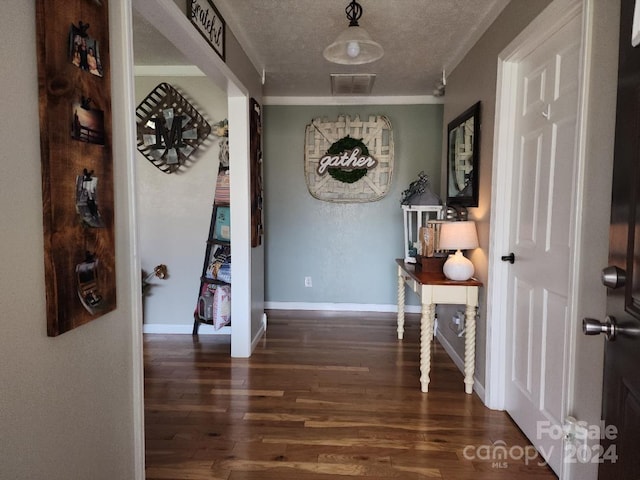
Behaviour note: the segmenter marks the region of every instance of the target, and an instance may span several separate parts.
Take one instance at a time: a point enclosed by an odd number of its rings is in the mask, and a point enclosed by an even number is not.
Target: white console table
[[[460,304],[465,305],[465,351],[464,380],[465,392],[470,395],[473,390],[473,377],[475,369],[475,346],[476,312],[478,305],[478,293],[482,283],[474,279],[463,281],[455,281],[449,280],[440,272],[425,272],[416,270],[416,265],[405,263],[403,259],[397,259],[398,269],[398,305],[397,328],[398,339],[403,339],[404,329],[405,294],[405,283],[421,298],[420,343],[420,379],[422,392],[427,392],[430,380],[431,354],[431,346],[434,330],[435,308],[436,304]]]

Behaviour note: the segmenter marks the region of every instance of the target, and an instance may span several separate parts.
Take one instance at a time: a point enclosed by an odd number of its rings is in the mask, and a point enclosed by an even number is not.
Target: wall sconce
[[[456,250],[455,254],[449,255],[448,259],[443,266],[443,273],[448,279],[456,281],[464,281],[470,279],[474,273],[474,267],[472,262],[462,254],[461,250],[466,250],[478,248],[479,244],[475,224],[473,221],[461,221],[457,222],[450,222],[442,224],[440,232],[439,247],[444,250]]]

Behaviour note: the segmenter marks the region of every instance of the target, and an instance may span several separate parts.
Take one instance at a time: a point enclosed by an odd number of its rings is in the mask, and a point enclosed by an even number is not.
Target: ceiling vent
[[[331,87],[332,95],[336,96],[345,95],[366,95],[370,94],[377,74],[331,74]]]

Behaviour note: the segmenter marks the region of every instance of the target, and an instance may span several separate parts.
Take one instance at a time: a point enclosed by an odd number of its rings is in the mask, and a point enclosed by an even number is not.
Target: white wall
[[[202,269],[211,215],[219,163],[219,139],[213,132],[196,154],[192,155],[187,168],[182,173],[166,174],[159,170],[140,153],[136,152],[139,243],[142,268],[150,273],[157,264],[164,263],[168,267],[169,275],[165,280],[151,279],[152,285],[144,301],[145,324],[161,324],[186,325],[185,331],[190,331],[199,290],[199,281]],[[136,79],[136,104],[140,103],[159,83],[166,82],[178,90],[205,118],[212,125],[227,117],[227,95],[206,77],[138,77]]]
[[[133,365],[140,365],[140,358],[134,347],[137,343],[139,297],[130,295],[136,279],[131,222],[131,200],[128,187],[130,155],[126,148],[127,122],[122,116],[130,114],[122,108],[127,86],[123,80],[128,64],[123,52],[130,49],[128,32],[122,24],[126,0],[110,2],[113,116],[122,120],[114,122],[114,150],[116,202],[117,310],[53,339],[46,336],[41,179],[40,161],[35,19],[35,1],[6,0],[0,18],[1,59],[4,66],[0,71],[1,109],[0,121],[1,163],[4,167],[0,180],[0,223],[2,230],[0,237],[0,306],[2,314],[2,331],[0,338],[0,478],[14,480],[125,479],[142,478],[143,447],[141,437],[141,402],[136,402],[142,390]]]

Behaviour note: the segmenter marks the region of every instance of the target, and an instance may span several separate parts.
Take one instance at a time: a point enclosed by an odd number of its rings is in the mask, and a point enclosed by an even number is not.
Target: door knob
[[[515,256],[512,251],[509,255],[504,255],[500,257],[500,260],[504,261],[502,262],[507,262],[512,263],[516,261],[516,256]]]
[[[619,325],[614,316],[606,316],[604,322],[589,318],[583,318],[582,325],[583,333],[586,335],[597,335],[603,333],[606,335],[606,339],[613,342],[617,336],[622,336],[628,338],[632,338],[636,339],[640,338],[640,326],[636,325],[636,321],[627,322],[623,325]]]
[[[589,318],[583,318],[582,323],[582,330],[585,335],[598,335],[604,333],[608,341],[614,341],[617,333],[618,328],[614,317],[607,316],[604,323],[598,320]]]
[[[513,252],[509,253],[511,254],[505,256],[501,256],[501,260],[509,263],[512,264],[515,262],[515,256]]]
[[[614,289],[625,286],[626,280],[626,271],[616,266],[608,266],[602,270],[601,279],[603,285],[609,288]]]

